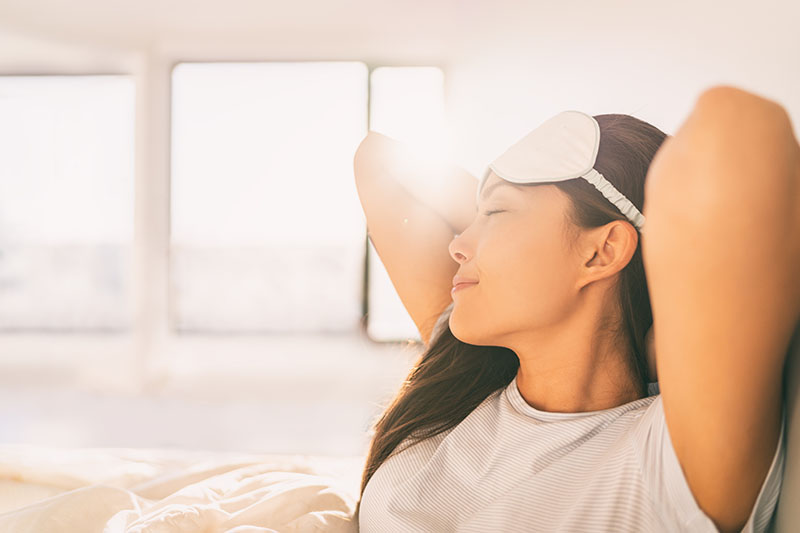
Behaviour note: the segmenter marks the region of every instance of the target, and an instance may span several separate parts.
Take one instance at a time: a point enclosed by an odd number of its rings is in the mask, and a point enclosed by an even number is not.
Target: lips
[[[454,287],[455,286],[461,283],[476,283],[479,281],[476,279],[470,278],[463,276],[459,275],[455,275],[452,281]]]
[[[478,280],[462,276],[456,275],[453,279],[453,287],[454,289],[462,286],[466,286],[478,283]]]

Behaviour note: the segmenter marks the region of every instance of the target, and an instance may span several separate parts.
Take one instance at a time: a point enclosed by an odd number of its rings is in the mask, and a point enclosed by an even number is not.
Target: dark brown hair
[[[513,351],[505,347],[472,345],[456,339],[448,326],[452,302],[440,316],[432,332],[429,345],[413,366],[398,393],[375,422],[374,431],[361,482],[360,497],[374,472],[407,437],[409,446],[454,427],[492,393],[507,386],[515,376],[519,367],[519,359]],[[601,132],[598,154],[594,167],[642,212],[644,202],[644,184],[649,164],[667,136],[661,130],[635,117],[621,114],[595,115]],[[641,252],[641,236],[631,261],[620,271],[616,303],[603,319],[626,356],[631,378],[641,398],[647,395],[648,372],[644,337],[652,323],[652,312]],[[582,228],[596,228],[615,220],[628,219],[591,184],[582,178],[552,183],[571,199],[566,221],[575,228],[574,235]],[[354,515],[360,511],[361,496]]]

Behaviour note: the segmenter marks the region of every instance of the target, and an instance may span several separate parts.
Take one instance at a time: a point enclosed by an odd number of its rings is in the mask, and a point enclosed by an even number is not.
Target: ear
[[[585,232],[581,239],[580,251],[583,262],[581,266],[581,272],[576,283],[579,290],[592,282],[611,277],[626,267],[636,250],[639,237],[634,227],[626,221],[616,220],[605,225]]]

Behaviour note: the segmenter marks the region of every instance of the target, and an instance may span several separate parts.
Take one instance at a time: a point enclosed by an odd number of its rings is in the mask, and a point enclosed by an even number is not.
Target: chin
[[[449,327],[454,337],[462,342],[475,345],[481,345],[486,344],[474,333],[480,328],[475,325],[471,326],[469,322],[466,323],[453,314],[451,314],[449,320]]]

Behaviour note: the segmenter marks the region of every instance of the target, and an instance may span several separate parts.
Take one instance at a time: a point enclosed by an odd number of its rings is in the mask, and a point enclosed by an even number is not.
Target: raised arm
[[[768,471],[779,437],[782,409],[782,371],[790,337],[800,318],[800,150],[787,113],[776,103],[731,87],[716,87],[704,92],[675,136],[667,140],[654,159],[646,181],[644,213],[647,221],[642,238],[643,259],[649,282],[653,311],[657,368],[666,421],[676,454],[692,492],[701,509],[715,522],[720,531],[738,531],[745,524]]]
[[[368,234],[403,304],[417,327],[424,343],[428,344],[432,329],[438,317],[451,302],[452,279],[459,266],[449,254],[448,246],[454,235],[465,229],[476,215],[475,197],[478,179],[456,165],[426,158],[404,143],[376,132],[370,132],[359,146],[354,158],[354,168],[357,189],[367,221]]]

